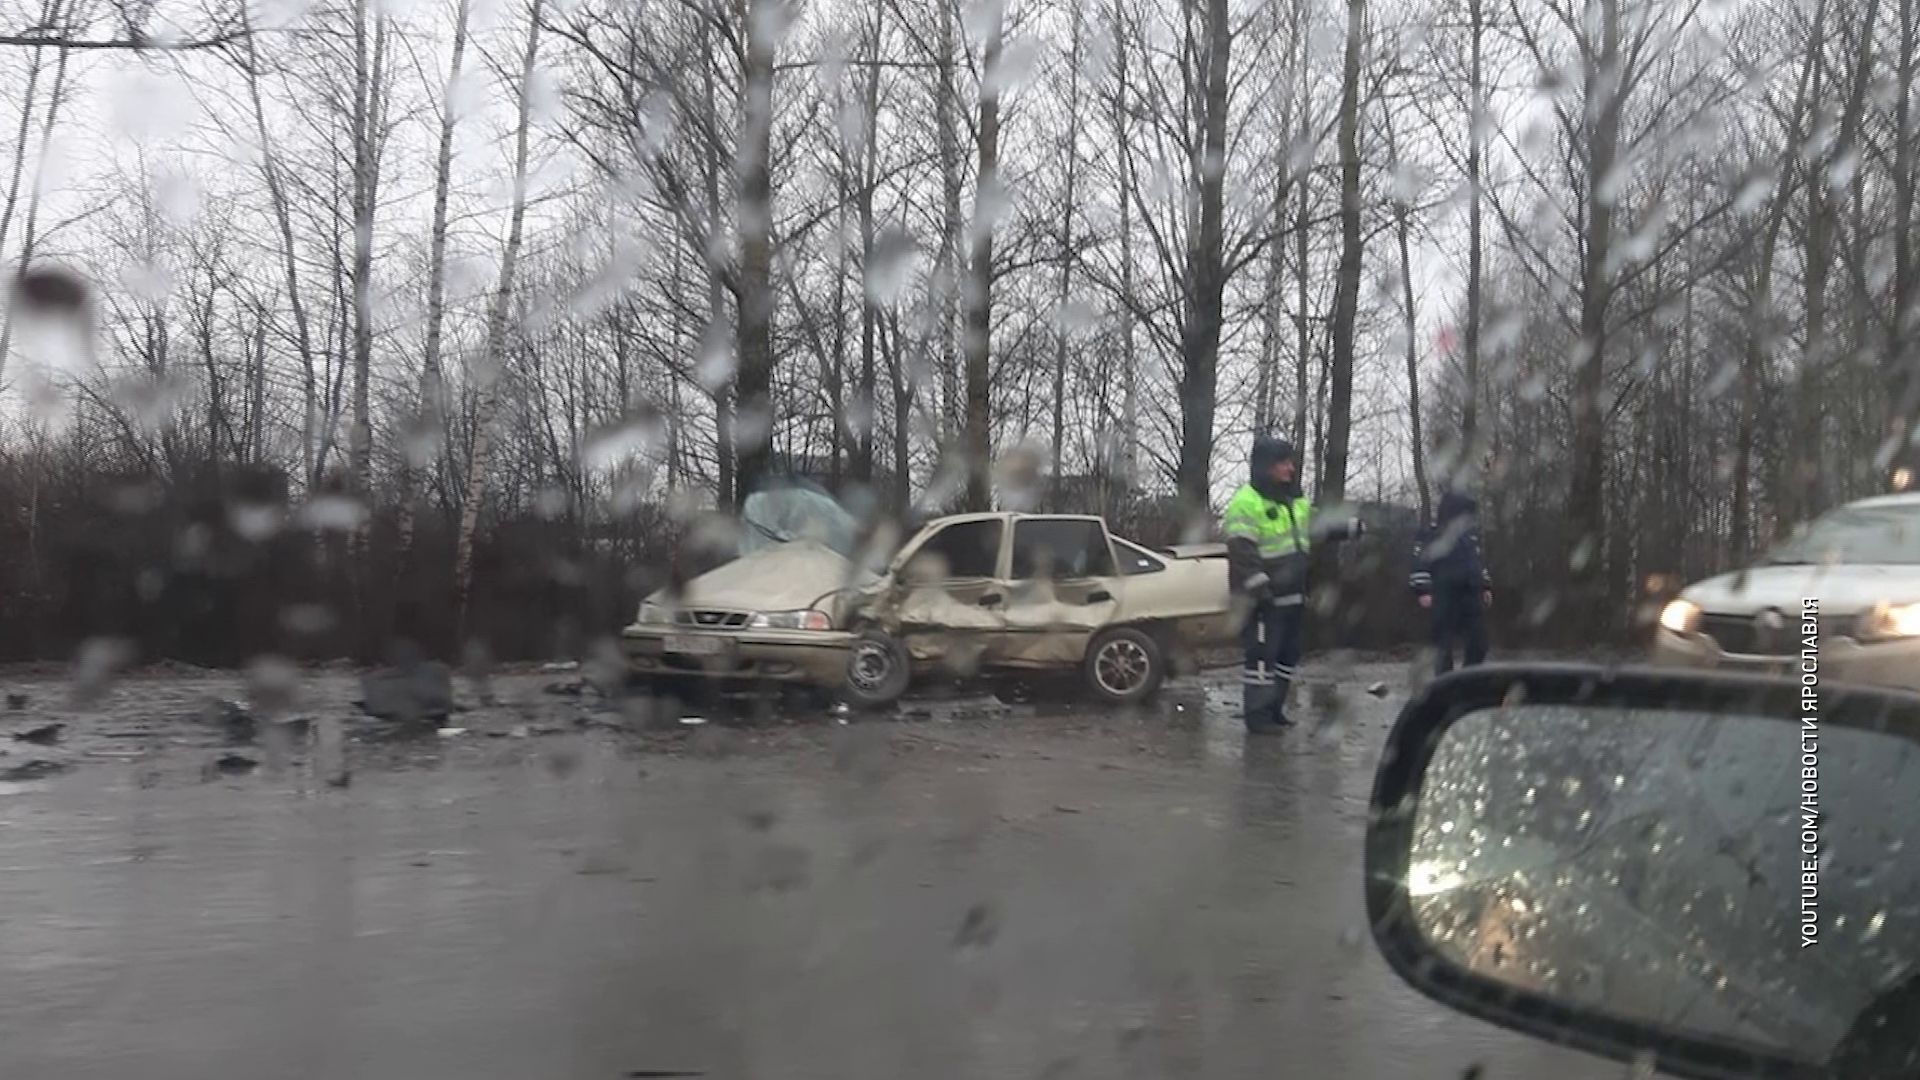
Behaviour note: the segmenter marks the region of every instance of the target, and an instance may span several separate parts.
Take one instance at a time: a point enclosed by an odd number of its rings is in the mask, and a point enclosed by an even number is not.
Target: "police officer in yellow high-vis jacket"
[[[1284,708],[1301,650],[1302,624],[1308,587],[1308,563],[1312,539],[1344,539],[1360,535],[1364,525],[1356,518],[1333,522],[1316,521],[1311,503],[1300,491],[1296,450],[1282,438],[1262,437],[1255,440],[1250,457],[1250,479],[1230,499],[1223,518],[1223,530],[1228,544],[1231,587],[1247,617],[1242,630],[1244,711],[1247,730],[1254,734],[1277,733],[1289,725]]]

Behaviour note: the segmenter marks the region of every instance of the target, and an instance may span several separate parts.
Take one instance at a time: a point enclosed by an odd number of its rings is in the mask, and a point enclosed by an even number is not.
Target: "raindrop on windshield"
[[[366,522],[368,515],[364,504],[351,496],[341,495],[321,495],[310,500],[301,510],[299,515],[301,523],[307,528],[315,531],[350,532],[357,530]]]

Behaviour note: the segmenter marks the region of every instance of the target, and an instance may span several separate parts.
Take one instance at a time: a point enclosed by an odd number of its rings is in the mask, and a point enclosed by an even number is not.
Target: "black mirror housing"
[[[1451,1008],[1506,1028],[1624,1062],[1646,1062],[1671,1075],[1702,1078],[1807,1078],[1843,1075],[1815,1048],[1772,1045],[1672,1023],[1660,1023],[1627,1009],[1492,976],[1442,949],[1416,915],[1416,825],[1435,755],[1456,723],[1476,714],[1502,743],[1526,749],[1526,736],[1504,721],[1520,705],[1535,707],[1538,715],[1579,715],[1588,730],[1610,731],[1617,718],[1677,715],[1698,718],[1702,725],[1740,727],[1749,741],[1790,754],[1800,737],[1784,725],[1800,726],[1805,702],[1799,680],[1573,665],[1496,665],[1468,669],[1436,680],[1406,706],[1391,732],[1376,774],[1365,851],[1365,899],[1375,944],[1395,973],[1423,994]],[[1818,690],[1818,725],[1888,741],[1876,756],[1904,756],[1908,744],[1920,743],[1920,695],[1828,685]],[[1680,878],[1699,860],[1676,851],[1671,857]],[[1610,936],[1588,934],[1596,955],[1616,946]],[[1707,757],[1705,768],[1742,769],[1745,764]],[[1770,884],[1753,895],[1782,900],[1787,890]],[[1561,945],[1581,931],[1556,925]],[[1457,887],[1450,883],[1428,889],[1419,902],[1430,903],[1432,892]],[[1477,830],[1489,820],[1463,818],[1460,824]],[[1660,816],[1643,813],[1634,819],[1661,826]],[[1498,874],[1459,889],[1470,893]],[[1647,728],[1663,739],[1672,737],[1656,724]],[[1822,942],[1829,949],[1848,948],[1846,941]],[[1920,833],[1920,820],[1900,825]],[[1920,1031],[1910,1036],[1920,1048]]]

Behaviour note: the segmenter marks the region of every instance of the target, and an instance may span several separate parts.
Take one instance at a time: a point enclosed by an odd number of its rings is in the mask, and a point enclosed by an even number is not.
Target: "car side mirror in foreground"
[[[1888,1077],[1920,1074],[1920,696],[1775,679],[1531,664],[1475,668],[1437,680],[1406,707],[1388,740],[1376,778],[1366,853],[1366,901],[1376,943],[1392,968],[1419,991],[1457,1011],[1551,1041],[1682,1077]]]

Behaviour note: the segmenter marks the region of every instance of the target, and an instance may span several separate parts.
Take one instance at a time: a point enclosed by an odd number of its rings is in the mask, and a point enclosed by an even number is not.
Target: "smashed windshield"
[[[826,492],[810,487],[794,485],[774,487],[755,493],[747,498],[742,511],[743,528],[740,539],[740,554],[744,556],[779,545],[802,541],[819,543],[850,559],[857,557],[858,525],[854,517]]]
[[[1776,549],[1765,561],[1771,565],[1820,564],[1920,564],[1920,505],[1855,507],[1838,510],[1813,522],[1803,533]]]

